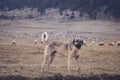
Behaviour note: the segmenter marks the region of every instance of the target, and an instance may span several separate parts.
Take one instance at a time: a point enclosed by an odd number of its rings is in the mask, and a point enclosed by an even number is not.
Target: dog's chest
[[[78,50],[74,49],[76,50],[73,50],[73,53],[78,53]]]
[[[74,47],[72,49],[72,55],[74,56],[78,55],[79,49],[78,49]]]

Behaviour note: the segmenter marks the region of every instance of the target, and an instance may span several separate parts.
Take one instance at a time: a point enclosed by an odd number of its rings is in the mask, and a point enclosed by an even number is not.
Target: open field
[[[110,80],[119,80],[120,78],[120,47],[114,46],[109,46],[108,43],[112,41],[115,42],[119,40],[120,40],[120,23],[111,22],[103,21],[93,21],[73,22],[66,22],[62,23],[46,21],[25,20],[7,21],[9,20],[1,20],[0,23],[0,80],[10,80],[8,79],[15,80],[39,80],[43,79],[45,80],[45,77],[52,80],[62,80],[60,79],[69,80],[80,80],[78,79],[85,80]],[[43,31],[47,31],[49,34],[49,41],[57,40],[59,41],[63,41],[65,42],[73,39],[74,38],[81,38],[83,39],[87,42],[87,46],[83,46],[80,52],[80,73],[77,72],[77,64],[75,60],[73,58],[71,69],[72,67],[72,72],[70,76],[67,76],[67,57],[64,57],[60,55],[56,55],[56,56],[55,60],[51,66],[50,71],[52,73],[48,73],[46,70],[45,74],[41,73],[41,66],[43,59],[43,53],[45,46],[40,43],[41,35]],[[97,44],[101,41],[105,41],[105,46],[100,46]],[[14,38],[17,42],[17,45],[11,45],[11,42]],[[34,44],[33,40],[35,39],[39,42],[36,44]],[[93,40],[97,43],[93,45],[91,42]]]

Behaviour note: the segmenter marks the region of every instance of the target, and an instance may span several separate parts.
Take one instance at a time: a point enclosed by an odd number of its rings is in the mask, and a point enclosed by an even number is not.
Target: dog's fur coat
[[[69,43],[58,42],[54,41],[48,44],[45,49],[44,54],[44,60],[42,66],[42,70],[44,73],[44,67],[47,62],[48,66],[48,69],[51,63],[52,63],[54,59],[56,54],[58,53],[59,54],[68,56],[68,71],[70,74],[70,66],[71,58],[74,57],[75,57],[75,58],[78,62],[78,67],[79,65],[79,57],[78,53],[80,49],[83,44],[83,40],[75,39],[71,42]],[[79,68],[78,69],[79,71]]]

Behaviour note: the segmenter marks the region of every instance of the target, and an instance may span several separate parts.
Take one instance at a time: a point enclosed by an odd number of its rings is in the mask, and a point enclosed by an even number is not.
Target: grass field
[[[120,34],[119,30],[120,28],[119,23],[103,21],[92,21],[74,22],[56,23],[58,22],[37,21],[30,20],[10,21],[3,20],[1,21],[0,22],[0,31],[1,29],[0,36],[0,80],[52,80],[81,80],[119,80],[120,78],[120,47],[114,46],[110,46],[109,47],[108,42],[112,41],[115,42],[119,40],[120,40]],[[41,73],[41,65],[43,61],[43,54],[45,46],[40,43],[40,39],[42,31],[47,31],[50,35],[49,39],[50,41],[54,40],[63,41],[68,41],[72,39],[78,37],[76,38],[81,37],[86,40],[87,44],[87,46],[83,46],[81,50],[80,51],[80,73],[77,72],[77,64],[73,57],[72,62],[73,65],[71,67],[72,71],[71,75],[67,75],[67,57],[64,57],[60,55],[56,55],[55,61],[53,63],[50,68],[50,73],[46,71],[44,72],[46,73]],[[92,39],[98,39],[102,40],[105,42],[105,46],[100,46],[97,44],[97,40],[96,40],[96,44],[93,45],[91,42]],[[11,45],[11,40],[13,40],[14,38],[17,42],[17,45]],[[38,40],[38,44],[34,44],[33,41],[34,39]],[[63,37],[63,32],[66,35],[64,36]],[[66,29],[68,33],[65,33]]]

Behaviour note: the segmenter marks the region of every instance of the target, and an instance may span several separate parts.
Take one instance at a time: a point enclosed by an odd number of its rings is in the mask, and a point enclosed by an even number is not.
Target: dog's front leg
[[[78,70],[79,73],[80,71],[80,58],[77,58]]]
[[[78,54],[75,55],[75,60],[77,61],[78,69],[78,73],[80,70],[80,59]]]
[[[72,53],[69,53],[68,58],[68,73],[70,74],[71,73],[71,69],[70,69],[72,56]]]

